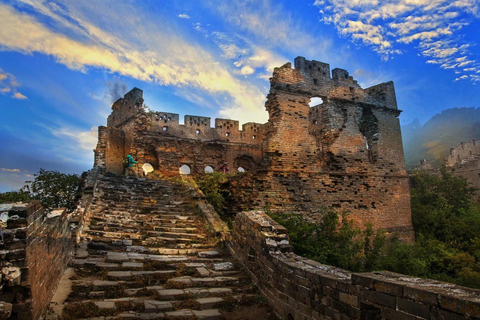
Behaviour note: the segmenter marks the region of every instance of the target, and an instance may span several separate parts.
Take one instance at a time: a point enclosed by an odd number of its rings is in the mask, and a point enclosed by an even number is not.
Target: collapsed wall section
[[[73,249],[70,227],[65,209],[57,209],[46,215],[39,201],[32,201],[22,204],[11,205],[7,215],[7,225],[3,232],[3,240],[1,244],[2,266],[2,275],[0,300],[13,304],[12,317],[18,319],[39,319],[45,312],[61,277],[67,265],[68,260]]]

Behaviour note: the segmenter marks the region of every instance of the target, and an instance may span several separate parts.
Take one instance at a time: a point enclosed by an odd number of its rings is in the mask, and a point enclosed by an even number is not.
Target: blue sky
[[[236,119],[242,121],[267,122],[264,103],[273,69],[300,56],[328,63],[334,68],[345,68],[364,88],[379,83],[392,80],[395,84],[399,108],[404,110],[399,120],[405,125],[417,118],[423,123],[441,110],[454,107],[480,107],[480,0],[358,0],[208,1],[124,1],[112,0],[82,1],[0,0],[0,146],[0,192],[18,189],[40,168],[78,174],[92,167],[97,127],[106,123],[112,101],[135,86],[144,90],[145,104],[154,110],[179,113],[182,120],[185,114]]]

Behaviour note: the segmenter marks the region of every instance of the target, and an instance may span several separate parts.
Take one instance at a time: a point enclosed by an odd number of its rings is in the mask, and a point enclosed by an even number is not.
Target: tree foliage
[[[79,176],[75,174],[67,174],[56,171],[48,171],[44,169],[40,169],[38,173],[33,175],[36,177],[30,186],[31,198],[36,199],[41,201],[43,206],[46,211],[50,211],[55,208],[64,207],[69,211],[73,209],[80,180]]]
[[[353,220],[349,219],[347,212],[340,215],[332,210],[325,210],[319,223],[305,221],[301,215],[269,212],[270,216],[288,229],[291,244],[293,245],[296,253],[320,262],[354,271],[364,271],[374,269],[378,264],[378,260],[379,254],[385,243],[385,235],[381,231],[374,235],[371,225],[367,226],[366,230],[363,231],[354,226]]]
[[[0,194],[0,203],[5,202],[11,202],[31,200],[40,200],[46,212],[48,212],[56,208],[62,207],[66,207],[70,212],[73,208],[80,180],[79,176],[75,174],[67,174],[56,171],[49,171],[41,168],[38,173],[34,174],[34,180],[26,185],[19,191],[13,191]]]
[[[226,206],[226,199],[230,194],[229,190],[224,186],[228,181],[228,175],[220,172],[214,172],[197,177],[196,181],[198,186],[202,191],[204,193],[207,200],[214,208],[217,213],[225,220],[228,220],[225,212]]]

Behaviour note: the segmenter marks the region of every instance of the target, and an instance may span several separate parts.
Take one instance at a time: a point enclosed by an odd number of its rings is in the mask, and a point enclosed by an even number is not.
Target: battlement
[[[295,69],[292,69],[290,62],[278,68],[275,68],[272,78],[270,79],[272,88],[276,91],[282,91],[314,97],[318,96],[324,99],[337,99],[348,100],[372,105],[374,107],[397,109],[395,92],[393,82],[384,83],[364,89],[360,87],[357,81],[350,76],[347,70],[336,68],[332,70],[332,74],[330,74],[330,65],[325,63],[314,60],[309,61],[302,57],[297,57],[294,61]]]
[[[152,133],[173,137],[193,139],[201,141],[219,141],[235,143],[256,144],[260,144],[260,140],[263,138],[264,128],[264,124],[250,122],[243,125],[241,131],[239,128],[239,121],[228,119],[214,119],[214,127],[211,127],[211,118],[192,115],[184,115],[184,125],[179,123],[179,114],[169,113],[168,112],[148,112],[150,124],[149,129]]]
[[[472,140],[467,142],[461,142],[453,148],[451,148],[449,154],[445,156],[445,167],[459,167],[478,160],[480,157],[480,140]]]

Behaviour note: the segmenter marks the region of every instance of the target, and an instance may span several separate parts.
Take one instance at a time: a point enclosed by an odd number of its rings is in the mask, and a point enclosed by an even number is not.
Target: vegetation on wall
[[[411,199],[413,224],[417,241],[412,244],[403,243],[396,237],[386,242],[384,233],[373,234],[371,226],[367,226],[365,231],[356,228],[346,213],[340,216],[331,210],[326,210],[319,224],[315,224],[304,221],[300,215],[269,213],[273,218],[288,229],[291,243],[294,247],[296,253],[320,262],[354,271],[387,270],[414,276],[430,278],[476,288],[480,288],[480,211],[480,205],[472,202],[471,198],[473,190],[464,179],[457,178],[442,170],[441,175],[434,175],[424,172],[416,172],[412,177]]]
[[[200,176],[196,177],[196,182],[198,186],[204,194],[207,200],[214,208],[221,218],[229,224],[231,224],[233,217],[228,215],[226,212],[226,199],[230,196],[230,192],[226,186],[226,184],[229,180],[230,175],[219,172],[213,172]]]
[[[38,173],[34,174],[34,180],[26,185],[19,191],[13,191],[4,193],[0,193],[0,203],[33,200],[40,200],[46,212],[48,212],[55,208],[64,207],[68,210],[72,210],[74,205],[80,180],[79,176],[75,174],[67,174],[56,171],[49,171],[41,168]]]

